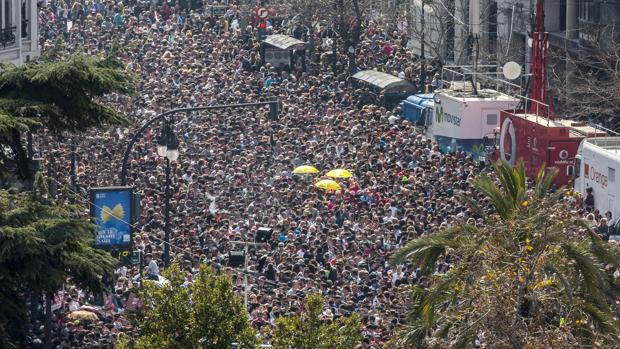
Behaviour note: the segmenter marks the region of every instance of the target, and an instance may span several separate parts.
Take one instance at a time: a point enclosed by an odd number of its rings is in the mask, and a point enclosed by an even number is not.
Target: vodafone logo
[[[266,19],[269,15],[269,11],[265,8],[258,8],[256,11],[257,16],[261,19]]]
[[[501,160],[506,161],[512,165],[516,164],[515,163],[516,157],[516,140],[515,129],[512,121],[510,118],[506,118],[502,124],[501,128],[500,137],[500,141],[499,145],[500,155]]]
[[[568,151],[566,150],[562,150],[559,152],[559,156],[561,160],[565,160],[568,159],[569,155]]]

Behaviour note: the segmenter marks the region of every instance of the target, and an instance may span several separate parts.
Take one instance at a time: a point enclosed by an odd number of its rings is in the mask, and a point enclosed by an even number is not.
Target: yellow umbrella
[[[316,167],[309,165],[302,165],[304,166],[299,166],[294,169],[293,172],[295,174],[311,174],[318,173],[319,171]]]
[[[352,173],[349,171],[345,169],[336,169],[329,171],[326,175],[326,176],[334,178],[348,178],[352,177]]]
[[[316,187],[321,188],[327,190],[340,190],[341,186],[336,182],[332,180],[326,179],[325,179],[318,181],[315,185]]]
[[[94,321],[98,321],[98,318],[96,314],[92,312],[84,310],[76,310],[78,311],[74,311],[67,316],[71,320]]]

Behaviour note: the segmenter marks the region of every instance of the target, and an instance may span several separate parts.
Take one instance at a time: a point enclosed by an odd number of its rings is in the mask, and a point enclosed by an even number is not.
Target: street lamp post
[[[158,138],[157,152],[159,156],[165,158],[165,177],[164,192],[165,196],[164,203],[165,207],[164,216],[164,266],[167,267],[170,265],[170,250],[169,246],[170,238],[170,203],[171,191],[170,168],[171,161],[175,161],[179,158],[178,141],[172,128],[173,120],[171,119],[165,121],[161,134]]]
[[[421,53],[420,58],[425,59],[425,7],[426,1],[422,0],[421,11],[421,16],[420,20],[421,28]]]
[[[279,106],[279,101],[275,99],[267,101],[251,103],[243,103],[193,107],[173,109],[162,113],[154,117],[147,121],[142,126],[131,138],[124,153],[120,174],[120,182],[122,186],[126,186],[128,180],[127,171],[128,173],[129,159],[133,147],[143,135],[145,131],[155,123],[159,121],[163,121],[164,125],[162,132],[158,139],[157,154],[165,158],[165,195],[164,258],[165,267],[169,266],[170,260],[169,242],[170,236],[170,165],[170,161],[176,161],[179,155],[177,138],[172,129],[172,115],[179,113],[186,113],[196,111],[202,111],[232,108],[255,108],[265,106],[269,106],[269,117],[273,120],[278,119]]]
[[[279,111],[278,101],[277,99],[268,101],[251,103],[227,104],[220,105],[206,106],[173,109],[160,114],[147,121],[131,138],[124,153],[123,158],[120,175],[120,182],[122,186],[127,186],[127,175],[129,163],[129,158],[133,147],[151,125],[160,120],[166,120],[166,118],[178,113],[184,113],[198,111],[214,110],[232,108],[242,108],[251,107],[253,108],[268,105],[270,109],[270,117],[273,119],[277,119]]]

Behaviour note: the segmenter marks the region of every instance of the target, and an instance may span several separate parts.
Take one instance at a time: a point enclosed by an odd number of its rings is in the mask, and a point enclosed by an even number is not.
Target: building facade
[[[425,56],[430,57],[442,57],[447,63],[470,64],[473,57],[471,41],[469,37],[469,0],[410,0],[408,3],[410,28],[411,46],[417,53],[421,53],[421,39],[425,38]],[[619,40],[612,26],[620,20],[620,0],[546,0],[544,4],[545,8],[545,27],[549,34],[550,47],[560,50],[565,50],[575,54],[594,48],[604,48],[607,43]],[[532,29],[536,0],[479,0],[481,33],[479,37],[479,59],[481,63],[502,64],[508,61],[515,61],[527,67],[531,49],[528,43]]]
[[[40,54],[38,42],[38,17],[37,0],[0,0],[0,62],[10,62],[18,65],[31,60]]]

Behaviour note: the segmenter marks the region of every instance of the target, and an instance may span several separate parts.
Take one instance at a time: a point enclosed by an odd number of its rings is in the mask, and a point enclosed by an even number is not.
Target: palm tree
[[[83,211],[74,206],[57,204],[47,196],[47,192],[42,175],[38,174],[35,180],[35,190],[31,193],[12,194],[6,191],[0,191],[0,300],[2,307],[0,314],[0,348],[25,347],[26,301],[29,295],[39,296],[45,294],[48,299],[47,312],[51,305],[49,296],[61,288],[69,277],[75,285],[100,293],[104,288],[104,280],[111,280],[116,262],[110,254],[90,247],[94,236],[94,225],[87,219],[82,217]]]
[[[586,345],[611,348],[620,346],[618,321],[614,317],[620,293],[610,274],[620,265],[620,252],[599,238],[582,220],[573,213],[562,198],[564,191],[550,192],[556,171],[543,168],[539,170],[534,187],[528,190],[523,164],[519,163],[515,168],[504,162],[493,165],[496,179],[482,174],[473,184],[474,188],[491,203],[493,213],[488,214],[472,198],[463,198],[483,221],[482,225],[458,224],[411,242],[391,257],[391,263],[398,264],[408,262],[418,266],[426,287],[412,286],[410,294],[411,308],[407,322],[394,342],[397,347],[432,348],[471,348],[477,344],[497,348],[572,348]],[[437,272],[437,262],[447,254],[454,262],[446,273]]]

